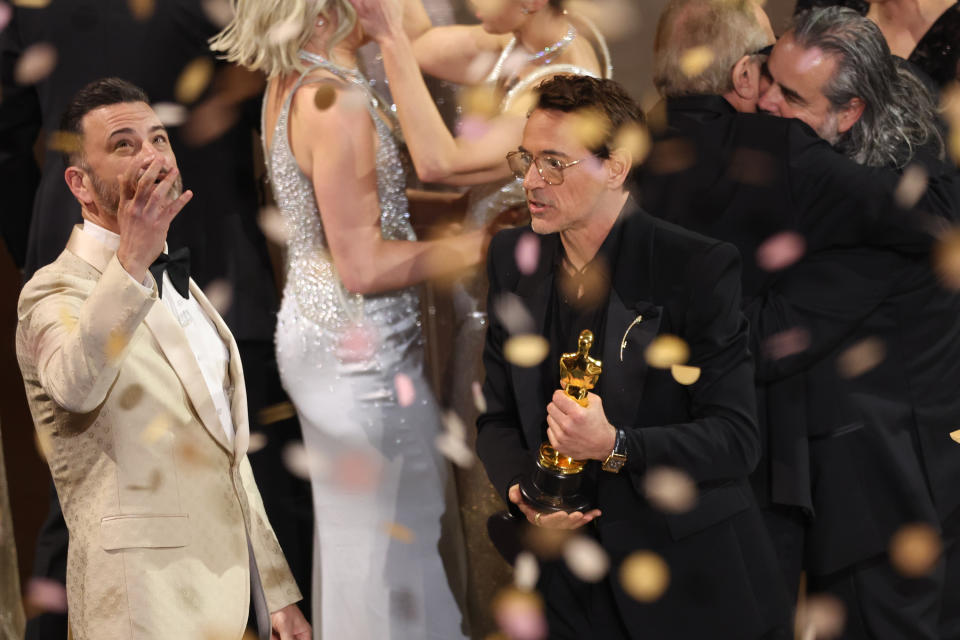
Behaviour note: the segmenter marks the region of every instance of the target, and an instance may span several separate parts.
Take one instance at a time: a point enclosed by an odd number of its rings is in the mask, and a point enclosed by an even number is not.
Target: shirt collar
[[[84,218],[82,231],[95,239],[113,251],[116,251],[119,247],[120,239],[119,235],[94,223]]]

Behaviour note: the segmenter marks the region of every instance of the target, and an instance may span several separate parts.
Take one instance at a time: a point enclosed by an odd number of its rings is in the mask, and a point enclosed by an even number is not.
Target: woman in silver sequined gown
[[[405,193],[406,176],[398,149],[396,123],[356,68],[356,48],[363,42],[346,0],[322,0],[318,2],[239,0],[235,19],[212,46],[227,53],[229,59],[266,72],[270,79],[264,101],[264,140],[270,180],[288,232],[286,283],[276,331],[277,356],[282,381],[297,410],[307,449],[316,515],[314,630],[322,639],[447,639],[463,637],[461,615],[439,552],[448,466],[433,443],[442,430],[435,401],[424,380],[418,293],[411,285],[477,263],[487,237],[480,231],[441,241],[417,242],[410,224]],[[442,532],[457,535],[458,519],[445,520],[455,530]]]
[[[561,73],[612,77],[612,66],[604,38],[588,20],[561,11],[561,0],[507,0],[497,3],[475,3],[480,24],[434,27],[411,42],[405,42],[388,0],[355,1],[364,27],[380,42],[391,90],[417,172],[422,180],[468,186],[466,229],[483,228],[504,211],[527,208],[522,183],[511,176],[504,157],[519,145],[533,89],[543,80]],[[511,580],[510,569],[500,558],[486,537],[486,517],[504,508],[502,497],[497,495],[481,466],[456,470],[469,565],[468,599],[475,639],[495,630],[489,606],[497,591]],[[443,398],[471,428],[479,415],[472,388],[483,380],[482,353],[486,322],[487,281],[481,269],[457,281],[451,295],[454,335],[452,347],[433,348],[431,352],[446,354],[446,360],[438,365],[446,371]],[[493,113],[471,113],[468,105],[463,109],[459,136],[455,136],[442,125],[417,67],[437,79],[468,86],[474,102],[497,105]]]

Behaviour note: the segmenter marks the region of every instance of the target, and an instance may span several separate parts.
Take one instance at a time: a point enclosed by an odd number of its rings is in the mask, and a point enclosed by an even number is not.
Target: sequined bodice
[[[315,324],[322,330],[339,333],[349,327],[364,324],[384,325],[404,316],[418,318],[419,304],[417,293],[413,288],[366,296],[350,293],[343,287],[330,253],[311,181],[300,169],[289,144],[289,113],[293,95],[302,85],[322,81],[307,74],[320,67],[352,85],[363,96],[376,130],[378,145],[376,154],[378,194],[381,212],[380,221],[382,238],[394,240],[416,240],[409,221],[405,170],[394,131],[400,130],[384,121],[393,113],[378,107],[379,102],[363,76],[356,70],[345,69],[317,56],[302,51],[302,57],[311,65],[301,76],[285,100],[273,129],[272,143],[266,153],[269,176],[276,201],[283,215],[288,239],[287,243],[285,299],[295,299],[299,316]]]

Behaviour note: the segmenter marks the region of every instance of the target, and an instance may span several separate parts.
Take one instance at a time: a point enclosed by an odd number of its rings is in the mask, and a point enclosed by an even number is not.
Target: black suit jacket
[[[73,225],[80,222],[80,207],[64,183],[64,164],[59,152],[47,149],[43,154],[42,178],[38,176],[32,147],[39,131],[45,139],[58,129],[60,117],[74,94],[91,80],[116,75],[144,89],[153,102],[175,102],[175,87],[183,69],[194,59],[203,58],[217,65],[214,81],[225,64],[215,62],[206,40],[219,30],[205,14],[201,0],[169,0],[153,3],[153,15],[142,21],[133,16],[127,0],[54,0],[43,9],[16,7],[10,25],[0,33],[2,61],[3,99],[0,103],[0,188],[4,194],[3,232],[12,253],[22,262],[26,277],[55,259],[63,249]],[[256,222],[259,205],[254,172],[253,133],[259,126],[259,100],[253,99],[242,107],[235,122],[221,136],[202,146],[190,145],[178,127],[168,128],[185,187],[194,190],[194,200],[174,219],[167,238],[171,248],[190,247],[192,275],[201,287],[218,278],[234,286],[233,305],[222,315],[239,343],[248,340],[271,341],[278,298],[265,240]],[[57,49],[57,64],[50,75],[35,85],[18,86],[12,72],[22,52],[40,41],[52,44]],[[210,95],[212,85],[197,101]]]
[[[608,421],[627,432],[628,463],[620,474],[598,473],[598,506],[603,512],[594,531],[614,562],[609,579],[622,619],[635,637],[690,637],[755,638],[786,618],[786,598],[780,589],[772,553],[746,479],[759,457],[759,437],[754,416],[753,369],[747,349],[746,325],[739,309],[739,260],[735,249],[654,219],[629,202],[623,213],[622,237],[606,309],[606,334],[602,357],[603,402]],[[491,317],[484,351],[486,412],[478,419],[478,452],[494,485],[503,495],[531,466],[532,454],[539,448],[549,397],[544,397],[541,367],[522,368],[507,362],[502,351],[508,332],[495,315]],[[538,269],[527,277],[518,271],[513,257],[517,241],[528,229],[514,229],[499,233],[491,244],[488,263],[491,310],[500,295],[517,294],[534,318],[535,331],[543,332],[560,242],[558,234],[542,236]],[[671,569],[671,589],[654,605],[640,605],[623,592],[617,577],[617,565],[629,552],[649,548],[664,557]],[[701,489],[698,505],[688,513],[669,516],[654,509],[645,499],[642,484],[646,469],[663,465],[684,469]],[[677,334],[691,346],[690,364],[702,368],[700,379],[688,388],[674,381],[669,371],[647,366],[643,349],[660,334]]]
[[[899,177],[894,171],[861,167],[836,152],[799,121],[738,113],[719,96],[697,96],[666,101],[667,139],[682,139],[694,149],[693,161],[681,171],[669,173],[644,172],[638,185],[644,203],[654,214],[737,245],[745,262],[744,295],[758,367],[758,388],[765,456],[752,480],[762,502],[799,506],[814,515],[807,567],[818,572],[830,572],[885,551],[891,534],[906,521],[937,521],[926,486],[917,441],[906,427],[912,409],[935,413],[939,422],[957,417],[947,389],[955,389],[953,366],[955,303],[946,291],[937,293],[928,264],[929,235],[923,228],[929,217],[956,217],[955,177],[943,171],[915,211],[903,212],[892,203]],[[886,350],[904,338],[918,354],[888,356],[877,370],[851,379],[838,372],[838,356],[869,336],[877,338]],[[786,270],[769,273],[756,264],[756,250],[772,233],[793,229],[806,239],[806,258]],[[809,348],[786,358],[772,358],[765,341],[781,332],[801,328],[809,333]],[[909,390],[909,360],[915,356],[928,364],[929,374],[922,374],[923,389]],[[924,334],[944,351],[940,359],[915,340]],[[956,502],[944,495],[945,509]],[[949,457],[943,444],[936,455]]]

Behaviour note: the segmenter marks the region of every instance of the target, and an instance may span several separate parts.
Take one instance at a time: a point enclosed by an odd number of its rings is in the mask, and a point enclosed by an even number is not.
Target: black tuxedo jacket
[[[759,437],[754,415],[753,369],[747,347],[746,325],[739,309],[739,261],[735,247],[710,240],[653,218],[629,201],[623,213],[621,245],[611,276],[602,359],[603,402],[608,421],[627,432],[628,463],[620,474],[597,472],[598,506],[602,513],[594,530],[613,561],[609,581],[625,625],[637,637],[755,638],[786,619],[786,600],[775,571],[775,561],[746,478],[760,457]],[[503,495],[532,466],[532,457],[542,442],[547,403],[540,367],[522,368],[505,361],[502,347],[508,336],[502,322],[492,313],[484,350],[486,411],[478,420],[478,452],[494,485]],[[521,275],[514,262],[516,242],[529,229],[513,229],[499,233],[491,244],[488,262],[491,310],[499,296],[515,293],[533,316],[535,331],[543,333],[554,276],[553,265],[561,248],[558,234],[542,236],[539,264],[533,275]],[[671,588],[653,605],[640,605],[623,592],[615,568],[628,553],[648,548],[663,556],[671,568]],[[686,514],[668,515],[653,508],[644,497],[642,482],[645,470],[662,465],[683,469],[696,481],[700,491],[698,505]],[[702,369],[698,382],[684,387],[672,379],[670,371],[650,368],[645,362],[644,349],[658,334],[677,334],[690,345],[690,363]]]
[[[920,459],[935,456],[925,466],[940,469],[932,483],[944,513],[955,507],[960,485],[949,470],[960,468],[951,458],[946,423],[960,418],[956,411],[956,325],[956,297],[938,288],[929,267],[929,234],[913,221],[956,217],[956,177],[946,170],[938,174],[915,212],[902,212],[892,202],[899,175],[889,170],[862,167],[836,152],[800,121],[738,113],[719,96],[696,96],[666,101],[667,140],[682,140],[694,150],[690,164],[675,172],[644,171],[637,185],[646,209],[673,222],[736,244],[744,260],[744,297],[757,364],[764,457],[752,479],[761,502],[799,506],[813,515],[807,568],[824,574],[885,551],[893,532],[908,521],[937,521]],[[794,230],[806,240],[805,258],[784,271],[768,272],[757,265],[756,250],[772,233]],[[863,375],[848,377],[838,370],[838,357],[868,337],[887,352],[879,367]],[[808,333],[810,345],[797,354],[776,359],[766,347],[770,337],[798,327]],[[924,436],[912,436],[913,412],[925,417]]]

